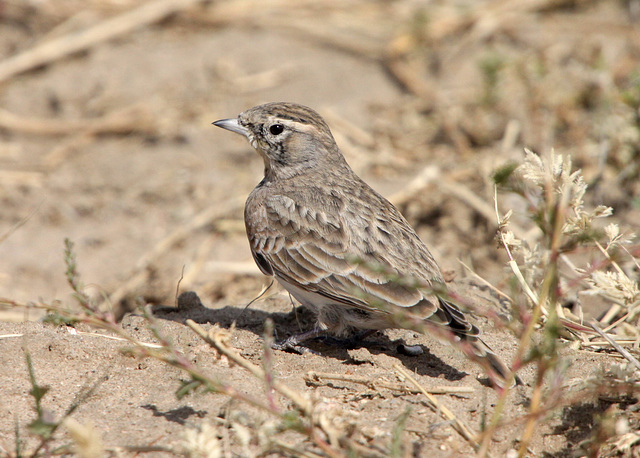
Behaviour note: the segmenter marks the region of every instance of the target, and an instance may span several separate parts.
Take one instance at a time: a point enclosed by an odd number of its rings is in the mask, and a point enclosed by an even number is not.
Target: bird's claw
[[[300,344],[300,342],[295,337],[297,336],[293,336],[281,342],[275,342],[271,344],[271,348],[275,350],[291,352],[303,355],[304,354],[310,354],[319,355],[319,353],[311,349]]]

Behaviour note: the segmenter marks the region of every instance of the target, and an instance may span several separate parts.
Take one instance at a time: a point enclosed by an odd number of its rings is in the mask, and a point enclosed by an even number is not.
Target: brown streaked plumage
[[[349,334],[356,330],[376,330],[388,328],[421,328],[415,324],[424,320],[450,330],[458,339],[468,342],[473,353],[502,384],[511,372],[478,336],[479,332],[457,306],[437,295],[445,296],[446,288],[440,269],[426,246],[397,209],[356,175],[346,162],[324,120],[312,109],[292,103],[270,103],[252,108],[234,118],[213,122],[217,126],[244,135],[265,161],[265,176],[248,198],[245,209],[245,224],[253,256],[262,273],[272,276],[300,302],[312,308],[317,314],[318,325],[316,329],[283,342],[277,348],[295,348],[304,340],[325,331],[340,335]]]

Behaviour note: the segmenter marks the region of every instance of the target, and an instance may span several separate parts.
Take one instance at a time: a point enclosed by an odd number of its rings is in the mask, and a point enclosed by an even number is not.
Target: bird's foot
[[[319,336],[325,332],[319,328],[315,328],[310,331],[303,333],[294,335],[280,342],[276,342],[271,345],[272,349],[297,353],[302,354],[309,353],[314,354],[318,354],[318,353],[305,346],[301,345],[301,343]]]
[[[271,344],[271,348],[275,350],[284,351],[300,354],[313,354],[318,355],[319,353],[305,346],[301,345],[299,341],[296,338],[296,336],[292,336],[280,342],[275,342]]]

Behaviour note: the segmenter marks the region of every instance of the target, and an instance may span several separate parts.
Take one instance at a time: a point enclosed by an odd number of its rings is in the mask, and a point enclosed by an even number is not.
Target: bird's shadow
[[[315,323],[315,315],[303,305],[288,313],[274,312],[269,313],[261,310],[230,306],[214,309],[203,306],[196,297],[189,307],[176,307],[156,305],[152,309],[155,318],[184,323],[188,318],[199,324],[217,324],[224,328],[230,328],[235,321],[235,328],[252,332],[261,338],[264,336],[264,326],[267,319],[271,319],[274,325],[274,339],[279,342],[290,336],[312,329]],[[409,370],[418,374],[433,377],[443,376],[446,380],[457,381],[469,375],[447,364],[423,346],[424,352],[417,356],[409,356],[398,351],[399,346],[404,343],[401,339],[393,340],[383,332],[378,332],[363,340],[348,339],[344,340],[320,337],[304,342],[304,346],[325,357],[333,358],[347,364],[362,364],[350,356],[349,349],[365,348],[373,355],[384,354],[395,357]]]
[[[169,421],[184,425],[189,418],[190,417],[195,415],[199,418],[204,418],[208,412],[201,410],[195,411],[191,406],[184,406],[164,412],[159,410],[155,405],[151,404],[141,405],[141,407],[152,412],[154,417],[162,417]]]

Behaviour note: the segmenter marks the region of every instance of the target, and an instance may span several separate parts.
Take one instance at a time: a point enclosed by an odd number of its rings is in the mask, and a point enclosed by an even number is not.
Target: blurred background
[[[140,296],[147,302],[172,304],[179,279],[181,289],[197,290],[205,305],[243,304],[256,295],[265,281],[251,259],[242,221],[244,199],[262,176],[263,162],[244,140],[210,125],[266,101],[289,101],[309,105],[325,117],[350,165],[375,188],[398,205],[450,276],[465,276],[460,260],[494,284],[501,285],[506,257],[495,241],[493,172],[502,165],[522,159],[524,146],[544,155],[552,149],[570,155],[589,183],[588,205],[610,205],[623,232],[640,228],[640,0],[538,0],[380,1],[148,0],[0,0],[0,295],[18,302],[68,300],[70,291],[65,278],[64,238],[74,241],[79,273],[93,294],[129,308]],[[513,209],[517,219],[527,203],[506,194],[498,197],[501,210]],[[2,319],[19,320],[38,317],[33,309],[2,310]]]

